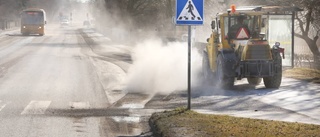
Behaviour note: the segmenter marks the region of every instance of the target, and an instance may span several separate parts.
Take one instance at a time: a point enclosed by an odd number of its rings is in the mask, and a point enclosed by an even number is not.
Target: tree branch
[[[299,38],[304,39],[303,35],[295,33],[294,36],[298,37]]]
[[[320,30],[318,30],[316,35],[313,40],[315,43],[316,43],[319,38],[319,36]]]
[[[308,33],[310,29],[310,25],[312,17],[312,7],[309,7],[308,11],[306,15],[306,28],[305,29],[306,33]]]
[[[143,5],[148,5],[146,4],[147,0],[140,1],[140,3],[139,4],[137,4],[137,6],[135,7],[136,10],[138,10],[140,7],[142,7]],[[137,3],[138,3],[138,2]]]
[[[298,16],[298,13],[296,13],[296,18],[298,22],[298,24],[303,35],[304,33],[305,35],[305,31],[303,27],[303,23],[302,18],[301,20]]]

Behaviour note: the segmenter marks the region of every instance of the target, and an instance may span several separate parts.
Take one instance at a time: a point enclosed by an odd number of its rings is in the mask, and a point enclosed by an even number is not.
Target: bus
[[[23,10],[21,14],[21,31],[22,35],[37,34],[38,34],[41,36],[43,36],[45,33],[45,29],[44,29],[46,22],[46,14],[44,10],[42,9],[35,8],[31,8],[29,9]]]

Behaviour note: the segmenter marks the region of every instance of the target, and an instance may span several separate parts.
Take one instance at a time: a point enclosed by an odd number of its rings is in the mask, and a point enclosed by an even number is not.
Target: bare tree
[[[145,27],[154,25],[155,26],[162,24],[163,21],[167,21],[167,19],[171,19],[173,11],[174,6],[174,1],[172,0],[160,0],[162,1],[156,0],[105,0],[107,10],[108,10],[110,14],[115,15],[121,16],[121,21],[125,21],[129,19],[133,22],[134,26],[141,27]]]
[[[0,0],[0,11],[1,15],[0,17],[0,21],[3,20],[1,21],[8,20],[15,20],[20,17],[19,16],[20,11],[24,8],[27,2],[28,1],[22,0],[9,0],[11,1],[5,0]]]
[[[300,33],[295,33],[295,37],[296,36],[304,40],[307,44],[311,52],[313,53],[315,65],[318,68],[320,68],[320,55],[319,48],[317,44],[318,38],[319,40],[320,30],[320,1],[316,0],[304,0],[302,1],[297,1],[297,5],[305,10],[303,11],[305,12],[298,12],[296,15],[297,24],[300,31]]]

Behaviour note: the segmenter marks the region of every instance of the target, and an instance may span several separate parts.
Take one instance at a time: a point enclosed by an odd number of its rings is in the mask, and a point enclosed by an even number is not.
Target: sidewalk
[[[251,110],[245,111],[218,111],[202,109],[195,109],[193,110],[200,113],[209,114],[217,114],[234,116],[239,117],[255,118],[259,119],[274,120],[280,121],[295,122],[313,124],[320,125],[320,88],[319,84],[309,83],[302,81],[289,78],[283,78],[283,83],[279,89],[274,90],[270,92],[269,89],[261,89],[253,91],[257,94],[249,95],[251,99],[266,103],[267,104],[281,108],[283,109],[278,111],[267,111],[259,110],[253,111],[255,110],[249,111]],[[211,100],[215,99],[213,96]]]
[[[313,119],[312,123],[317,123],[320,125],[320,88],[319,84],[309,83],[308,83],[304,81],[294,80],[296,79],[283,78],[286,79],[287,83],[282,85],[283,88],[281,88],[270,93],[260,96],[255,97],[254,99],[276,106],[278,106],[305,116],[311,119]],[[294,89],[296,90],[291,90]]]
[[[16,33],[20,33],[19,30],[20,32],[20,28],[18,27],[13,27],[15,28],[6,29],[4,30],[0,29],[0,35],[11,34]]]

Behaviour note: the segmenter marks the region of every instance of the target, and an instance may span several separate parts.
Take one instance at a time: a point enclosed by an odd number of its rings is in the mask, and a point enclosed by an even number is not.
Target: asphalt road
[[[125,80],[132,62],[131,54],[133,47],[132,45],[115,42],[105,36],[90,29],[73,26],[62,27],[48,24],[45,36],[21,36],[17,30],[2,32],[0,36],[0,136],[13,137],[41,137],[45,136],[60,137],[69,137],[86,136],[90,137],[111,136],[150,136],[148,124],[148,117],[154,112],[186,106],[187,95],[185,90],[173,92],[165,95],[140,93],[127,91]],[[242,81],[237,83],[234,90],[225,91],[211,86],[198,85],[192,88],[192,109],[202,113],[219,114],[225,114],[237,116],[307,123],[320,124],[320,91],[319,85],[285,78],[280,89],[265,89],[262,83],[254,88]]]
[[[123,69],[110,63],[103,61],[101,57],[93,52],[79,29],[73,26],[63,28],[58,25],[49,25],[46,28],[46,36],[40,36],[33,35],[27,36],[21,36],[18,31],[12,31],[2,32],[0,39],[0,136],[13,137],[37,137],[50,136],[59,137],[86,136],[90,137],[101,136],[106,136],[102,126],[106,116],[118,116],[118,114],[109,114],[116,111],[108,111],[107,109],[111,103],[105,91],[111,88],[110,84],[116,83],[117,79],[110,76],[125,74]],[[99,75],[108,75],[111,81],[102,81],[105,79],[100,79]],[[98,66],[102,64],[106,67],[106,71],[110,71],[110,73],[98,71],[104,69]],[[111,135],[115,135],[111,132],[107,133]]]

